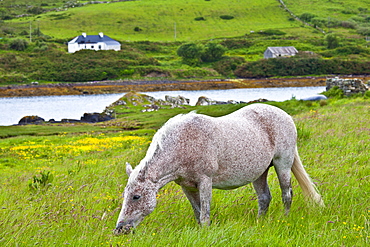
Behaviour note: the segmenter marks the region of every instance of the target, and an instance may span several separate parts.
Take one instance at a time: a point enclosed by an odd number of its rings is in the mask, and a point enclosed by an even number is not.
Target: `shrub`
[[[234,17],[230,15],[221,15],[220,18],[225,20],[229,20],[234,19]]]
[[[183,45],[182,45],[178,48],[177,52],[178,56],[182,57],[182,59],[184,63],[189,65],[192,66],[198,65],[200,63],[201,55],[202,57],[204,47],[201,45],[193,43],[188,43]]]
[[[365,36],[370,36],[370,27],[359,27],[357,30],[358,33]]]
[[[143,30],[139,27],[135,27],[134,30],[134,31],[139,32]]]
[[[213,67],[216,71],[222,75],[226,76],[230,76],[233,75],[234,69],[235,71],[237,67],[245,62],[245,59],[241,57],[227,57],[229,58],[225,58],[217,62],[213,65]]]
[[[335,98],[339,99],[344,97],[344,92],[337,86],[335,86],[329,89],[329,90],[322,93],[324,95],[329,98]]]
[[[226,50],[226,48],[219,44],[218,43],[210,42],[211,43],[207,43],[204,47],[203,52],[201,55],[201,60],[205,62],[212,62],[221,59],[224,54]]]
[[[325,37],[326,44],[328,49],[333,49],[339,46],[339,38],[334,34],[327,34]]]
[[[19,51],[24,51],[28,46],[28,42],[26,40],[22,39],[15,39],[11,41],[10,46],[11,49]]]
[[[317,17],[317,15],[309,13],[304,13],[300,15],[299,18],[304,21],[307,22],[311,22],[312,19],[316,17]]]
[[[267,30],[258,32],[260,33],[258,34],[265,35],[285,35],[286,33],[282,31],[273,29],[269,29]]]
[[[205,18],[203,17],[197,17],[193,19],[196,21],[205,21]]]

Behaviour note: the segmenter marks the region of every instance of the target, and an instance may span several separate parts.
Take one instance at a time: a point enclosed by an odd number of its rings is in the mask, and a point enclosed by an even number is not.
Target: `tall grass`
[[[170,183],[159,192],[157,209],[140,224],[134,234],[118,236],[112,234],[121,204],[121,196],[127,179],[124,166],[126,161],[136,165],[144,155],[154,131],[149,129],[116,132],[104,131],[75,134],[71,125],[69,132],[50,136],[19,136],[0,140],[0,246],[7,246],[196,246],[367,246],[370,242],[370,209],[368,201],[370,189],[369,177],[370,171],[368,150],[370,145],[368,121],[370,117],[370,100],[358,99],[329,100],[324,104],[297,101],[293,100],[276,104],[293,115],[299,131],[299,149],[302,161],[324,198],[327,207],[320,208],[307,204],[302,196],[298,185],[293,178],[294,199],[290,215],[284,216],[279,185],[274,171],[270,170],[269,181],[273,197],[269,213],[263,218],[257,219],[257,201],[252,186],[248,185],[231,191],[214,190],[211,213],[212,225],[201,229],[195,222],[190,205],[177,185]],[[217,116],[236,110],[235,106],[200,107],[201,112]],[[168,109],[152,113],[143,113],[142,116],[157,116],[143,126],[158,126],[152,122],[165,122],[172,110]]]

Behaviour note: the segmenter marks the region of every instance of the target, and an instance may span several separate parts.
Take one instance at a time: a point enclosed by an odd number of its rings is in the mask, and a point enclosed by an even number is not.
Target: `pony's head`
[[[124,191],[124,200],[120,214],[114,232],[115,234],[119,234],[123,233],[126,234],[130,233],[132,228],[136,227],[145,217],[153,211],[156,205],[156,196],[158,189],[155,183],[150,180],[145,178],[146,168],[140,165],[133,170],[130,164],[126,163],[126,173],[128,174],[129,178],[128,182]]]

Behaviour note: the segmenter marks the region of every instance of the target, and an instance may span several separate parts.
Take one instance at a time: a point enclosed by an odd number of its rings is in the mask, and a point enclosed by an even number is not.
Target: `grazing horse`
[[[258,197],[258,215],[264,215],[267,211],[271,200],[271,196],[267,181],[268,168],[274,165],[282,192],[282,198],[285,208],[285,213],[289,212],[292,200],[291,170],[298,181],[305,196],[323,206],[323,202],[305,170],[298,155],[296,142],[297,134],[295,125],[291,117],[279,108],[264,104],[252,104],[225,116],[214,118],[209,116],[193,113],[177,115],[169,120],[155,134],[144,158],[134,170],[130,164],[126,163],[126,171],[129,176],[128,182],[124,192],[124,200],[114,233],[128,233],[142,221],[144,217],[152,212],[156,205],[156,196],[160,188],[172,181],[180,185],[191,204],[196,218],[200,225],[210,225],[210,206],[213,188],[228,190],[252,183]]]

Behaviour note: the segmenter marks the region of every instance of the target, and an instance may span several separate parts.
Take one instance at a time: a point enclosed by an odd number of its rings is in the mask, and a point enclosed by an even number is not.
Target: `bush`
[[[299,18],[304,21],[307,22],[311,22],[312,19],[316,17],[317,17],[317,15],[309,13],[304,13],[300,15]]]
[[[221,15],[220,18],[225,20],[229,20],[234,19],[234,17],[229,15]]]
[[[344,92],[337,86],[335,86],[331,88],[328,91],[322,92],[322,94],[329,98],[335,98],[339,99],[344,97]]]
[[[0,83],[20,83],[25,82],[29,79],[27,77],[22,74],[16,73],[12,73],[8,74],[4,73],[0,73]]]
[[[183,63],[187,64],[191,66],[195,66],[199,64],[201,60],[201,55],[202,57],[204,47],[201,45],[193,43],[188,43],[183,45],[182,45],[178,48],[177,52],[178,56],[182,57]]]
[[[367,74],[370,69],[370,62],[366,61],[365,62],[357,61],[346,61],[337,59],[325,60],[313,57],[312,58],[308,58],[290,57],[292,58],[274,59],[265,59],[240,65],[235,71],[236,76],[244,78],[259,78],[277,76],[292,76],[311,75],[334,74]]]
[[[333,49],[339,46],[339,38],[334,34],[327,34],[325,37],[326,44],[328,49]]]
[[[15,39],[11,41],[10,46],[11,49],[19,51],[24,51],[28,46],[28,42],[26,40],[22,39]]]
[[[201,55],[201,60],[205,62],[213,62],[221,59],[224,54],[226,50],[226,48],[219,44],[218,43],[210,42],[211,43],[207,43],[204,47],[203,52]]]
[[[258,32],[260,33],[258,34],[265,35],[285,35],[286,33],[282,31],[273,29],[269,29],[267,30]]]
[[[205,21],[205,18],[203,17],[197,17],[193,19],[196,21]]]
[[[217,62],[213,65],[213,67],[216,71],[222,75],[227,76],[232,76],[237,67],[245,62],[245,59],[241,57],[227,57],[229,58],[225,58]]]
[[[370,27],[359,27],[357,30],[358,33],[365,36],[370,36]]]

